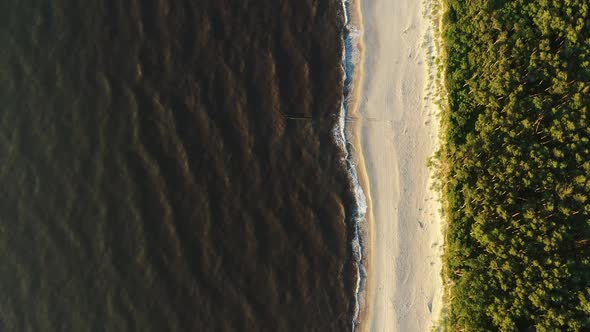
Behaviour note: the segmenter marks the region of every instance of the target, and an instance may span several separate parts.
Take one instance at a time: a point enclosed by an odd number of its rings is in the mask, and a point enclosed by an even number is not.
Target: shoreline
[[[336,128],[338,139],[341,143],[352,184],[355,189],[356,203],[356,209],[352,216],[355,228],[355,234],[351,245],[357,271],[357,284],[355,288],[355,294],[354,313],[352,319],[352,331],[363,330],[364,318],[368,306],[366,305],[367,273],[370,264],[366,246],[372,242],[366,240],[371,233],[368,229],[371,224],[371,204],[370,193],[368,189],[368,179],[366,174],[360,139],[360,122],[359,105],[361,88],[364,80],[363,74],[364,60],[364,49],[362,31],[363,26],[361,8],[361,0],[341,0],[345,22],[343,39],[344,45],[342,63],[344,79],[343,96],[340,118],[340,123]]]
[[[364,243],[363,250],[363,258],[361,261],[366,271],[365,280],[365,287],[358,304],[359,308],[357,327],[352,331],[366,331],[369,325],[366,317],[370,317],[369,293],[370,287],[369,276],[372,266],[372,251],[374,242],[372,201],[369,178],[367,172],[367,170],[362,142],[362,137],[363,115],[361,109],[363,88],[365,84],[364,68],[365,66],[366,46],[364,44],[364,35],[363,14],[362,9],[364,0],[347,0],[353,3],[351,14],[352,20],[357,33],[356,48],[358,58],[357,61],[349,98],[349,111],[352,117],[357,120],[351,122],[350,131],[351,138],[349,142],[352,146],[352,159],[356,169],[357,176],[357,180],[364,193],[366,205],[365,219],[361,229],[360,240]]]
[[[359,237],[363,245],[362,252],[363,256],[361,262],[364,267],[366,275],[365,276],[363,293],[359,294],[359,309],[357,325],[353,331],[366,331],[368,320],[364,318],[370,316],[371,307],[368,303],[368,291],[370,287],[368,274],[372,267],[371,252],[373,241],[372,237],[374,233],[372,227],[373,223],[372,204],[369,177],[368,177],[361,137],[362,137],[363,116],[361,109],[363,87],[365,83],[364,69],[365,63],[366,48],[364,44],[363,17],[362,6],[363,0],[349,0],[353,5],[350,13],[357,35],[356,45],[355,49],[357,53],[357,61],[353,80],[350,88],[351,92],[349,96],[349,115],[356,121],[351,121],[349,142],[352,147],[352,153],[351,157],[354,163],[357,175],[357,180],[365,196],[366,207],[364,223],[361,225]]]

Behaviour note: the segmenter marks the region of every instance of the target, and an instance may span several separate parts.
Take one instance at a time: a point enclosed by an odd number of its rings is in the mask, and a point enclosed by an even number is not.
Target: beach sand
[[[359,177],[370,204],[368,214],[368,235],[366,247],[367,286],[359,331],[429,331],[438,319],[442,302],[441,259],[443,240],[441,229],[440,203],[437,193],[431,189],[432,179],[431,172],[426,165],[428,157],[432,156],[438,145],[438,109],[434,104],[433,75],[429,73],[428,59],[433,55],[434,48],[430,21],[424,16],[432,4],[419,0],[361,0],[363,43],[362,81],[358,93],[358,113],[361,119],[357,133],[362,151],[359,162]]]

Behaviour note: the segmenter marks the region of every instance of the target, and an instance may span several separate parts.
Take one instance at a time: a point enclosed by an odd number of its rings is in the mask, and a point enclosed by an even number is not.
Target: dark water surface
[[[342,6],[338,0],[67,1],[3,0],[0,9],[0,331],[350,331],[355,279],[351,261],[351,228],[347,223],[353,198],[346,171],[332,133],[342,98]]]

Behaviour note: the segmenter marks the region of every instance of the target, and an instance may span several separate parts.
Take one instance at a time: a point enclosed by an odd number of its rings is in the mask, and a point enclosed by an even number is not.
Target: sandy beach
[[[424,16],[431,4],[415,0],[376,0],[361,1],[363,41],[362,81],[358,93],[358,114],[362,120],[357,131],[362,151],[359,176],[369,202],[367,257],[367,287],[360,331],[429,331],[437,320],[441,309],[442,294],[441,267],[442,241],[440,207],[437,194],[431,190],[431,172],[425,164],[437,147],[438,132],[437,108],[434,104],[433,95],[427,60],[434,52],[430,21]]]

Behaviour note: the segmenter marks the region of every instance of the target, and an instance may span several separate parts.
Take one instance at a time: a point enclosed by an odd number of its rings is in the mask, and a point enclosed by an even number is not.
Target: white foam
[[[346,125],[347,122],[350,86],[345,86],[343,90],[344,95],[339,116],[339,120],[334,130],[334,136],[335,140],[344,153],[343,161],[346,165],[350,181],[354,190],[355,206],[352,215],[351,221],[354,227],[353,239],[351,245],[352,253],[357,275],[355,290],[355,306],[352,319],[353,331],[355,331],[358,324],[359,313],[363,303],[363,298],[365,287],[365,278],[366,272],[362,262],[364,249],[362,236],[363,232],[361,230],[365,227],[367,206],[366,197],[360,184],[354,162],[353,154],[349,140],[350,134]],[[342,0],[345,31],[343,37],[344,49],[343,47],[342,64],[343,80],[348,84],[352,84],[354,69],[360,60],[360,51],[355,47],[361,34],[357,27],[351,23],[349,9],[350,1],[346,0]]]

